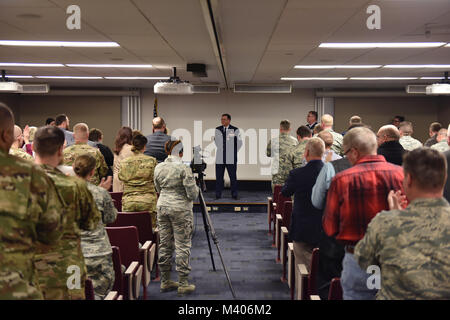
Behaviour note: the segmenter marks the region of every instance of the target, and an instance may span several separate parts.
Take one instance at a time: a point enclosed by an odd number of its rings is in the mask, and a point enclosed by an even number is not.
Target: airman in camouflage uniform
[[[80,155],[85,154],[89,154],[93,156],[96,160],[96,168],[95,173],[90,182],[91,182],[95,185],[99,185],[101,181],[101,178],[105,177],[108,171],[108,167],[104,158],[104,157],[98,149],[90,146],[86,143],[76,142],[76,143],[64,149],[63,154],[64,152],[64,165],[72,166],[76,158]]]
[[[22,130],[19,126],[15,125],[14,126],[14,140],[9,150],[9,154],[16,156],[29,161],[34,162],[34,158],[20,147],[24,144],[24,138]]]
[[[183,164],[181,158],[173,155],[169,155],[164,162],[157,165],[155,169],[155,185],[156,189],[160,194],[157,205],[158,215],[158,226],[160,238],[158,263],[161,271],[161,290],[162,292],[178,288],[178,294],[190,293],[195,290],[195,285],[188,285],[188,278],[191,268],[189,264],[192,232],[193,232],[193,200],[197,198],[199,191],[192,172],[190,168]],[[176,267],[179,277],[179,283],[170,281],[171,261],[174,247],[176,254]]]
[[[88,183],[87,187],[92,194],[98,209],[102,215],[102,220],[98,225],[96,229],[92,231],[81,231],[81,246],[87,269],[87,275],[92,280],[96,299],[103,299],[113,288],[115,277],[112,258],[112,248],[107,234],[105,228],[106,225],[115,221],[117,217],[117,212],[110,195],[104,188]]]
[[[289,134],[290,123],[286,120],[283,120],[280,124],[280,133],[279,137],[271,139],[267,146],[266,155],[273,158],[271,172],[272,170],[272,191],[275,184],[279,184],[283,185],[287,178],[292,167],[291,163],[288,159],[288,155],[291,151],[298,143],[296,139]]]
[[[4,105],[0,103],[0,134],[0,157],[0,300],[23,299],[43,299],[35,272],[34,259],[37,241],[48,244],[54,243],[62,236],[61,223],[61,215],[62,205],[53,183],[41,168],[27,161],[8,154],[8,150],[13,140],[13,127],[14,119],[10,110]],[[1,137],[8,136],[10,140],[6,141]]]
[[[29,154],[27,152],[20,148],[17,148],[11,147],[9,151],[9,154],[16,156],[29,161],[34,162],[34,158]]]
[[[403,135],[399,140],[399,142],[405,150],[410,151],[414,150],[414,149],[422,147],[422,143],[418,140],[413,138],[413,137],[407,135]]]
[[[96,206],[95,202],[84,181],[78,178],[67,176],[57,169],[45,164],[42,166],[56,186],[58,192],[65,204],[65,208],[63,218],[63,236],[55,245],[39,245],[35,260],[36,260],[36,267],[38,271],[39,283],[44,295],[45,299],[53,300],[70,299],[85,299],[84,287],[86,276],[86,268],[81,248],[81,230],[94,230],[102,217]],[[68,279],[71,275],[70,271],[68,272],[70,266],[76,266],[80,273],[80,288],[69,289],[68,284]]]
[[[157,199],[154,182],[154,171],[157,164],[157,160],[154,157],[145,155],[139,151],[134,151],[134,155],[124,159],[120,162],[118,178],[124,183],[124,189],[122,199],[122,211],[126,212],[149,211],[152,218],[152,228],[154,229],[156,225],[156,203]]]
[[[431,146],[431,148],[437,150],[441,152],[445,152],[450,149],[450,148],[446,140],[441,140],[441,141]]]
[[[308,140],[301,140],[297,145],[293,147],[287,155],[286,157],[287,161],[287,169],[288,173],[292,170],[298,168],[302,166],[304,154],[306,146]]]

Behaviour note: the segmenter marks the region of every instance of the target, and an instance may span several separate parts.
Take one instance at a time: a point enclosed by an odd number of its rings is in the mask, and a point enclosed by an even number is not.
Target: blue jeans
[[[367,284],[367,280],[371,274],[366,273],[366,271],[362,270],[356,261],[354,255],[346,252],[343,261],[343,268],[341,276],[341,284],[343,291],[343,300],[374,300],[378,290],[374,289],[368,289]]]

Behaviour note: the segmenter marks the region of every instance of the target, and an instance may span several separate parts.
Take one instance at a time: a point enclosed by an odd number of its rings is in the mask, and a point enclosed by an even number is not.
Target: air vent
[[[427,85],[407,85],[406,88],[406,92],[409,94],[426,94],[426,89]]]
[[[291,93],[292,91],[292,85],[288,84],[280,84],[282,85],[276,84],[234,84],[234,92],[237,93]]]
[[[26,94],[46,93],[50,92],[49,91],[49,85],[47,84],[23,84],[21,93]]]
[[[211,93],[216,94],[220,93],[220,87],[217,85],[194,85],[194,86],[193,90],[195,94],[200,93]]]

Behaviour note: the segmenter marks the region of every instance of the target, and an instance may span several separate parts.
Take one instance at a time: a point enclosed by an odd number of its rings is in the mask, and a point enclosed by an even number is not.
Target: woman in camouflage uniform
[[[117,216],[117,211],[114,206],[111,196],[106,189],[97,186],[89,182],[95,171],[96,162],[95,158],[88,154],[77,157],[73,165],[73,168],[77,176],[87,181],[87,186],[94,199],[98,209],[102,215],[102,222],[99,222],[98,227],[92,231],[81,231],[81,246],[87,269],[87,275],[92,280],[96,299],[103,299],[113,287],[115,279],[112,257],[112,249],[105,228],[106,225],[115,221]]]
[[[152,220],[152,228],[156,229],[156,202],[157,198],[154,183],[154,171],[158,161],[153,157],[142,154],[144,153],[147,140],[142,134],[135,134],[132,141],[133,149],[132,147],[133,155],[121,161],[119,165],[119,172],[118,176],[124,185],[124,189],[122,199],[122,212],[135,212],[146,211],[150,212]]]
[[[183,149],[181,141],[174,141],[168,140],[165,146],[165,150],[168,155],[165,161],[157,165],[155,172],[155,185],[156,189],[160,194],[157,205],[158,213],[158,226],[160,238],[158,258],[158,262],[161,272],[161,281],[160,290],[163,292],[178,289],[178,294],[181,295],[193,292],[195,289],[195,284],[188,285],[188,278],[191,268],[189,264],[192,232],[193,230],[193,201],[198,195],[199,191],[190,168],[182,163]],[[172,254],[174,249],[176,253],[176,267],[179,277],[179,282],[175,282],[170,280]]]

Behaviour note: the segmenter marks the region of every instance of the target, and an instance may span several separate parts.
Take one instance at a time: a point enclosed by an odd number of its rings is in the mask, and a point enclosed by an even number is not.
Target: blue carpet
[[[275,263],[276,250],[270,246],[272,237],[267,235],[267,213],[211,213],[211,219],[219,241],[219,246],[234,289],[238,300],[248,299],[255,300],[286,300],[290,299],[289,289],[286,283],[281,283],[282,266]],[[201,213],[194,213],[194,219],[196,230],[193,237],[191,255],[191,265],[192,269],[189,280],[196,285],[196,291],[183,297],[178,297],[176,291],[160,293],[159,288],[160,282],[151,282],[148,288],[148,300],[229,300],[233,299],[216,247],[211,238],[212,249],[217,272],[212,271],[212,265],[203,224]],[[177,280],[177,275],[175,268],[175,263],[173,263],[172,279]]]

